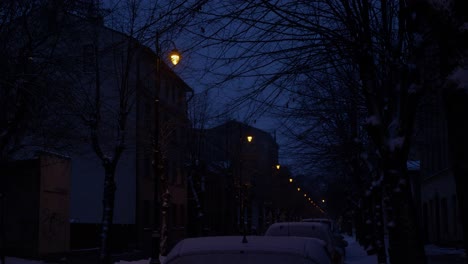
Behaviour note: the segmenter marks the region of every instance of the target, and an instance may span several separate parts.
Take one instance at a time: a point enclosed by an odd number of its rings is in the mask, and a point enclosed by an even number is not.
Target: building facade
[[[278,162],[278,146],[273,136],[266,132],[237,121],[229,121],[221,125],[202,131],[196,131],[200,147],[199,160],[204,164],[202,176],[203,189],[201,202],[204,214],[203,223],[205,231],[210,234],[224,235],[244,233],[256,233],[265,226],[265,209],[272,204],[273,192],[273,178],[277,172],[276,166]]]
[[[7,164],[2,164],[2,177],[0,190],[4,195],[2,202],[0,215],[3,219],[5,227],[4,242],[6,254],[25,257],[40,257],[52,254],[62,254],[70,251],[70,228],[69,224],[70,202],[71,158],[48,152],[38,152],[35,158],[11,162]]]
[[[448,146],[447,123],[442,100],[442,92],[431,88],[420,105],[420,115],[421,137],[418,142],[420,146],[421,156],[421,166],[420,170],[421,178],[421,216],[423,231],[425,239],[428,243],[449,244],[456,244],[462,242],[462,228],[460,218],[459,208],[457,200],[455,180],[450,165]]]
[[[132,37],[105,26],[102,18],[95,12],[77,14],[51,10],[48,22],[44,25],[44,30],[58,30],[57,37],[51,42],[42,43],[42,51],[55,51],[52,60],[50,85],[65,89],[62,108],[66,119],[60,121],[69,123],[72,129],[66,140],[72,146],[68,153],[73,162],[71,170],[70,214],[67,220],[71,225],[71,248],[93,248],[99,245],[101,224],[103,213],[103,188],[105,176],[104,163],[119,156],[115,172],[115,198],[112,230],[111,234],[112,250],[145,249],[148,254],[151,246],[148,242],[155,218],[154,185],[153,161],[155,128],[159,128],[159,147],[162,151],[163,171],[168,180],[170,194],[169,233],[169,243],[173,244],[185,236],[187,202],[184,163],[186,150],[185,132],[188,122],[186,110],[188,93],[193,90],[162,60],[160,66],[159,111],[159,126],[155,126],[156,64],[156,53]]]

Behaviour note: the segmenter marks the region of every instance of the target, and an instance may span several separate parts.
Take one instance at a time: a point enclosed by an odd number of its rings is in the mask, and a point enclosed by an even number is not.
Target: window
[[[457,199],[456,195],[454,195],[452,196],[453,212],[453,234],[455,234],[456,235],[458,231],[458,224],[457,205]]]
[[[176,102],[176,95],[177,87],[176,85],[172,85],[171,101],[171,102],[175,103],[173,102]]]
[[[180,167],[177,167],[176,170],[176,184],[181,184],[181,171]]]
[[[145,100],[144,105],[144,122],[145,122],[147,126],[145,127],[149,127],[148,125],[150,124],[151,120],[151,105],[149,101]]]
[[[151,160],[146,153],[143,159],[143,165],[142,163],[143,171],[143,177],[146,178],[150,178],[151,174],[152,165]]]
[[[433,201],[431,198],[429,201],[429,224],[430,230],[432,230],[434,222],[433,223],[434,217],[434,208]]]
[[[179,217],[180,215],[179,222],[179,226],[184,226],[185,222],[185,208],[184,204],[180,204],[179,210],[180,208],[180,212]]]
[[[83,72],[89,72],[87,73],[94,72],[96,64],[95,49],[94,45],[92,44],[88,44],[83,46],[83,59],[82,63],[83,67]]]
[[[446,198],[442,198],[441,201],[441,212],[442,228],[443,232],[447,233],[448,231],[448,215],[447,204],[447,200]]]
[[[144,200],[143,203],[143,212],[142,219],[143,227],[148,227],[150,223],[150,201],[148,200]]]
[[[178,222],[177,215],[177,204],[173,203],[171,203],[170,211],[171,213],[170,226],[175,227],[173,226],[177,226]]]

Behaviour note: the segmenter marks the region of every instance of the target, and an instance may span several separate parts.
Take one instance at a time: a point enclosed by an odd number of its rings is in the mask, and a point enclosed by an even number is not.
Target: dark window
[[[456,195],[454,195],[452,196],[453,212],[453,233],[456,235],[458,231],[458,216],[457,199]]]
[[[431,198],[429,201],[429,227],[431,231],[431,233],[434,227],[434,215],[435,217],[434,208],[433,201]]]
[[[172,86],[171,101],[172,103],[176,102],[176,96],[177,86],[175,85]]]
[[[185,208],[184,204],[180,204],[180,205],[179,209],[180,207],[179,222],[179,226],[184,226],[185,222]]]
[[[83,64],[82,62],[84,72],[93,72],[95,69],[96,63],[95,52],[95,48],[93,44],[88,44],[83,46]]]
[[[143,165],[142,163],[143,171],[143,177],[146,178],[150,178],[151,172],[150,174],[152,165],[151,162],[151,158],[150,160],[146,154],[145,157],[143,159]]]
[[[441,201],[441,220],[442,228],[443,232],[447,233],[448,231],[448,215],[447,204],[447,200],[446,198],[442,198]]]
[[[175,174],[176,180],[175,178],[176,184],[181,184],[181,178],[180,171],[181,171],[179,167],[176,167],[175,170]]]
[[[145,128],[150,128],[151,120],[152,117],[151,112],[151,107],[150,102],[146,101],[145,100],[144,107],[144,116]]]
[[[171,212],[171,217],[170,224],[172,227],[177,226],[178,222],[177,215],[177,204],[173,203],[172,202],[170,210]]]
[[[144,227],[148,227],[150,223],[150,201],[148,200],[144,200],[143,203],[143,214],[142,218],[143,224]]]

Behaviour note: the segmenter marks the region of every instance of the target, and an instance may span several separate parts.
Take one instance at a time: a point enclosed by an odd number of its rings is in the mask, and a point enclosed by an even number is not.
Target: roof
[[[217,237],[204,237],[184,239],[175,246],[166,259],[165,263],[169,264],[176,259],[183,256],[206,255],[227,254],[225,253],[236,254],[250,253],[269,254],[280,254],[282,253],[310,259],[318,263],[330,263],[324,247],[326,245],[320,240],[311,238],[291,237],[277,237],[255,236],[247,236],[247,243],[242,243],[242,236],[219,236]]]

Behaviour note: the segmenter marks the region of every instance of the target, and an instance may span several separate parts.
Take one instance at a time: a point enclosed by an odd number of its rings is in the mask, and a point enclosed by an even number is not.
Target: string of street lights
[[[309,198],[305,192],[303,195],[306,199],[309,202],[322,213],[324,214],[325,213],[323,209],[314,202],[311,198],[310,196]],[[293,178],[289,178],[289,182],[292,183],[293,183]],[[297,187],[297,191],[300,192],[301,190],[301,188],[299,187]],[[322,199],[322,203],[325,203],[325,201],[326,200]]]

